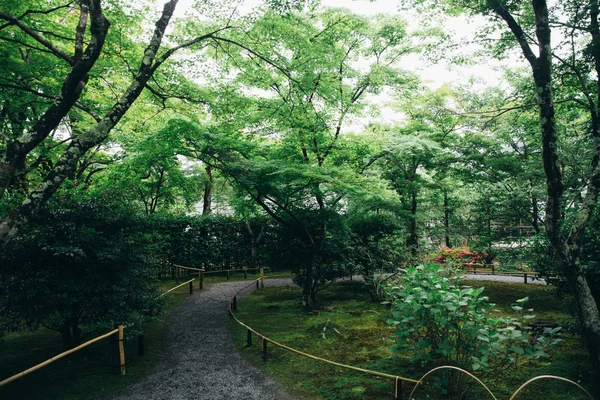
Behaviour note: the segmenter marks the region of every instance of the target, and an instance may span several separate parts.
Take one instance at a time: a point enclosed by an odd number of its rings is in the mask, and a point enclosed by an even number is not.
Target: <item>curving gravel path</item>
[[[227,322],[227,307],[229,299],[239,290],[251,282],[248,281],[211,284],[201,291],[197,291],[182,303],[168,318],[166,324],[166,337],[169,338],[166,349],[166,355],[152,373],[141,381],[128,387],[116,395],[108,398],[114,400],[175,400],[194,399],[211,400],[232,399],[287,400],[293,399],[288,395],[284,394],[277,384],[243,359],[236,350]],[[265,285],[282,285],[291,283],[291,279],[273,279],[265,281]]]

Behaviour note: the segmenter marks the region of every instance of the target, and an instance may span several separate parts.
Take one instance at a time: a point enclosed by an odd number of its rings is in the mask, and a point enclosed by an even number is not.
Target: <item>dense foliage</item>
[[[475,289],[471,287],[457,285],[457,278],[452,279],[439,275],[438,266],[420,266],[406,270],[396,282],[388,284],[384,289],[387,300],[391,305],[391,317],[387,322],[395,327],[396,343],[392,350],[399,354],[412,353],[412,361],[424,366],[437,366],[450,365],[473,371],[483,371],[500,378],[502,373],[518,365],[522,358],[534,362],[548,356],[547,350],[559,343],[560,339],[554,338],[561,328],[546,328],[544,333],[533,335],[526,322],[535,317],[530,314],[503,318],[493,316],[493,306],[483,294],[484,288]],[[444,391],[462,398],[469,388],[470,381],[464,374],[452,371],[441,378],[438,382]],[[527,299],[516,300],[513,310],[523,312]]]
[[[0,328],[2,332],[43,327],[59,331],[66,349],[79,344],[84,333],[100,329],[105,330],[120,324],[126,325],[158,315],[163,305],[157,285],[158,260],[156,256],[156,247],[151,236],[139,229],[141,221],[126,210],[104,198],[54,204],[38,216],[29,228],[0,250],[0,262],[3,267],[0,273]]]
[[[598,311],[598,199],[600,192],[600,57],[597,1],[525,2],[501,0],[404,0],[399,3],[427,23],[407,23],[397,12],[369,17],[323,6],[317,1],[267,0],[250,10],[233,1],[199,2],[179,15],[178,0],[166,0],[163,7],[123,0],[30,0],[0,5],[0,244],[2,251],[3,323],[9,328],[47,326],[66,331],[65,325],[90,326],[128,319],[135,313],[156,314],[155,298],[133,293],[129,309],[112,302],[105,311],[91,310],[101,293],[123,292],[126,282],[149,288],[141,270],[168,273],[173,263],[212,268],[258,266],[292,269],[306,308],[311,309],[318,292],[337,278],[362,273],[372,296],[375,272],[428,260],[481,261],[525,265],[551,275],[574,295],[574,309],[593,360],[600,371],[600,315]],[[432,61],[488,63],[494,59],[521,57],[523,64],[504,68],[497,84],[453,83],[430,89],[417,72],[402,69],[420,52],[424,57],[419,65]],[[479,28],[468,41],[483,43],[476,53],[439,27],[459,16],[477,19]],[[102,286],[78,285],[102,274]],[[47,286],[58,288],[56,296],[44,297],[40,292]],[[73,190],[83,193],[76,201],[61,201]],[[398,118],[375,118],[388,107]],[[91,306],[85,312],[76,308],[85,302]]]

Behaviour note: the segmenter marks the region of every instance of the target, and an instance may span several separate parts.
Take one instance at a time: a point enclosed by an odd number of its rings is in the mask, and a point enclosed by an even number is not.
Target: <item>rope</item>
[[[172,288],[165,292],[160,295],[161,297],[169,293],[174,290],[175,290],[189,283],[194,281],[195,279],[196,278],[192,278],[192,279],[181,284],[173,288]]]
[[[236,322],[256,335],[266,341],[278,347],[282,348],[299,355],[316,360],[340,367],[372,375],[386,378],[402,380],[403,381],[418,384],[419,381],[399,376],[366,369],[340,363],[312,355],[298,350],[282,344],[275,341],[258,332],[249,326],[240,321],[235,315],[231,305],[232,301],[229,302],[229,311]],[[259,278],[238,291],[235,296],[236,296],[244,290],[256,283],[261,278]]]

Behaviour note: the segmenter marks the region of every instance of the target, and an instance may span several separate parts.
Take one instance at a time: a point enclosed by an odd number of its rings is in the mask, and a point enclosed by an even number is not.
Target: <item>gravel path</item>
[[[519,276],[496,275],[474,274],[469,274],[464,277],[467,280],[492,281],[500,282],[515,283],[519,283],[524,284],[524,278]],[[545,285],[547,284],[544,279],[540,278],[536,278],[534,281],[531,277],[528,277],[528,284]]]
[[[233,399],[278,400],[290,400],[291,397],[283,393],[277,384],[243,359],[236,350],[227,321],[227,305],[230,298],[240,289],[251,282],[248,281],[212,284],[191,296],[168,317],[166,324],[166,337],[169,338],[166,348],[166,355],[152,373],[140,382],[130,386],[109,399],[138,400],[172,400],[195,399],[210,400]],[[266,280],[265,286],[291,283],[291,279]]]

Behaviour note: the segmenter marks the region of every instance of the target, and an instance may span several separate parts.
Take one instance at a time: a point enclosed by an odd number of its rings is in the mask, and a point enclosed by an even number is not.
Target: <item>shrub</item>
[[[458,266],[462,267],[466,264],[473,263],[484,263],[487,257],[487,253],[474,252],[467,249],[453,248],[443,247],[445,248],[440,249],[434,261],[440,263],[451,264],[458,267]]]
[[[160,312],[165,299],[160,298],[155,278],[156,274],[154,252],[155,247],[150,237],[139,230],[140,222],[131,212],[110,204],[107,199],[95,199],[57,205],[45,210],[20,234],[0,249],[0,332],[19,330],[26,328],[33,330],[43,326],[60,332],[64,349],[78,345],[86,331],[105,330],[119,324],[127,325],[142,318],[152,318]]]
[[[459,286],[448,278],[438,275],[439,266],[420,266],[405,270],[399,282],[387,286],[386,291],[387,303],[391,304],[391,317],[387,322],[395,326],[396,344],[391,349],[398,354],[408,352],[413,355],[411,361],[429,368],[444,365],[453,365],[467,370],[493,373],[496,377],[509,368],[515,366],[521,360],[526,359],[533,362],[539,358],[547,357],[546,349],[558,343],[559,339],[553,339],[559,329],[547,329],[544,335],[531,340],[529,330],[524,322],[534,316],[522,314],[527,299],[518,300],[513,309],[522,315],[518,318],[495,318],[490,315],[490,310],[493,306],[486,297],[482,295],[484,288],[476,289],[466,286]],[[468,389],[463,374],[446,373],[438,382],[442,390],[452,394],[465,393]]]

